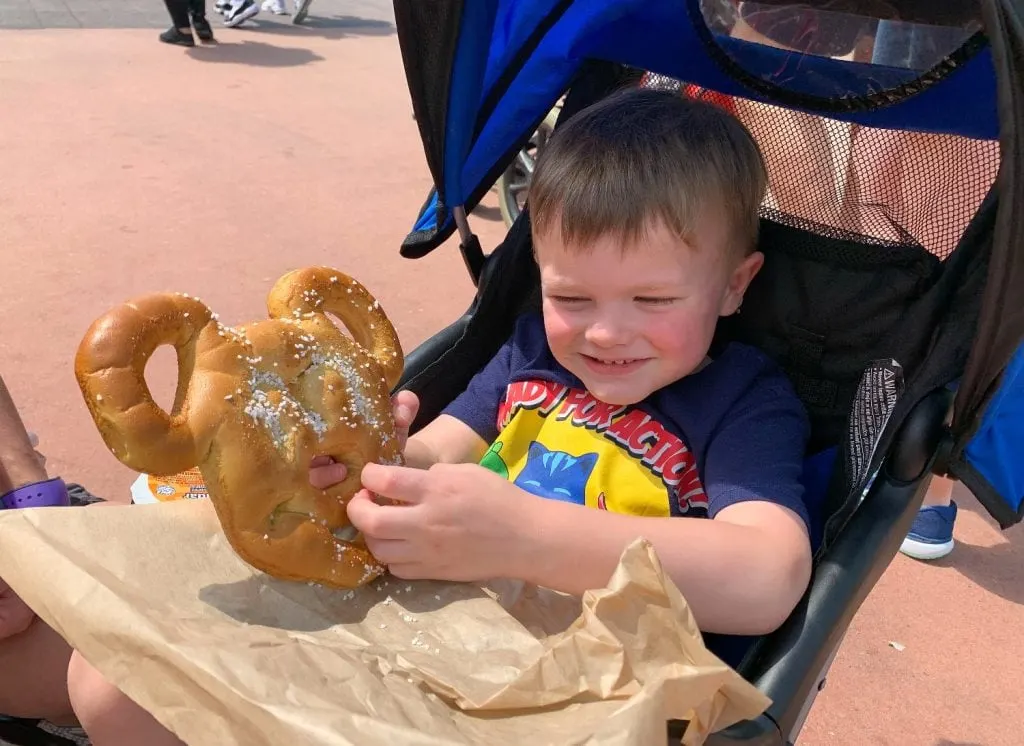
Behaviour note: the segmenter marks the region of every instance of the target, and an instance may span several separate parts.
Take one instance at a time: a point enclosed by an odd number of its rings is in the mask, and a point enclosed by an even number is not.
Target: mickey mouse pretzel
[[[389,396],[403,369],[404,360],[396,332],[376,300],[359,282],[331,268],[317,267],[291,271],[276,282],[268,297],[269,319],[234,328],[223,326],[201,301],[183,294],[153,294],[125,303],[93,322],[80,344],[75,363],[76,377],[90,412],[105,443],[123,464],[142,472],[165,476],[199,466],[225,535],[239,556],[256,568],[280,578],[349,589],[364,584],[385,571],[347,520],[346,501],[358,490],[360,469],[368,462],[402,463]],[[171,412],[164,411],[154,401],[144,378],[144,368],[157,346],[173,344],[178,356],[178,382]],[[309,485],[309,463],[317,454],[327,454],[348,466],[348,478],[325,492]],[[353,335],[347,337],[326,314],[336,315]]]

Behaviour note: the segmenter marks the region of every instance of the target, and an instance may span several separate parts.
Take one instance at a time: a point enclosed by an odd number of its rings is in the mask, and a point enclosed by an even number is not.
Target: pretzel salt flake
[[[348,589],[365,584],[385,571],[347,520],[345,504],[359,488],[359,475],[366,462],[402,464],[389,395],[399,379],[405,362],[396,332],[376,300],[360,283],[332,268],[316,267],[292,271],[276,282],[268,297],[269,319],[236,328],[224,327],[200,300],[181,294],[152,294],[118,306],[93,323],[80,344],[75,363],[76,376],[90,412],[105,443],[124,465],[154,475],[169,475],[199,466],[226,537],[243,560],[275,577]],[[144,378],[145,365],[157,347],[173,344],[178,354],[178,384],[170,413],[156,405]],[[325,492],[309,484],[309,466],[314,455],[327,454],[348,467],[347,479]],[[326,314],[337,316],[353,335],[347,337]]]

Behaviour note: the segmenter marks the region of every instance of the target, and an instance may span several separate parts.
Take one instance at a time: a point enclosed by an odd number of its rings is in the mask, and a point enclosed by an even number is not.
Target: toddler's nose
[[[604,348],[609,348],[624,345],[630,341],[632,334],[624,320],[608,317],[595,321],[589,325],[585,333],[585,337],[588,343]]]

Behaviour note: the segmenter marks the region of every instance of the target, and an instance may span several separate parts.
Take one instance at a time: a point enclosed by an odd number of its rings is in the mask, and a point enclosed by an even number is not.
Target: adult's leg
[[[205,0],[187,0],[193,28],[201,41],[206,42],[211,42],[215,40],[212,29],[206,17],[206,4]]]
[[[923,501],[923,506],[947,506],[951,504],[952,500],[952,492],[955,482],[947,478],[934,476]]]
[[[166,6],[171,18],[173,24],[175,28],[184,33],[191,33],[190,19],[189,14],[189,0],[164,0]]]
[[[8,716],[35,719],[44,719],[58,725],[67,725],[75,722],[66,684],[67,670],[72,651],[65,641],[41,620],[36,618],[25,631],[0,641],[0,712]]]
[[[191,47],[195,45],[189,13],[189,0],[164,0],[166,6],[173,22],[173,26],[159,35],[159,39],[162,43],[187,47]]]

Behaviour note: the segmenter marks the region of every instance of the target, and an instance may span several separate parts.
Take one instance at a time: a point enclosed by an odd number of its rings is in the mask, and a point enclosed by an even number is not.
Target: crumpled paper
[[[770,702],[706,649],[681,594],[666,578],[650,545],[640,539],[627,549],[607,588],[577,598],[509,581],[488,585],[402,581],[389,576],[356,591],[338,591],[273,579],[249,567],[236,556],[222,534],[208,500],[78,509],[47,508],[0,512],[0,575],[46,621],[108,678],[186,742],[197,746],[306,744],[375,746],[501,743],[643,745],[664,743],[667,718],[691,720],[684,744],[700,744],[709,732],[761,713]]]

